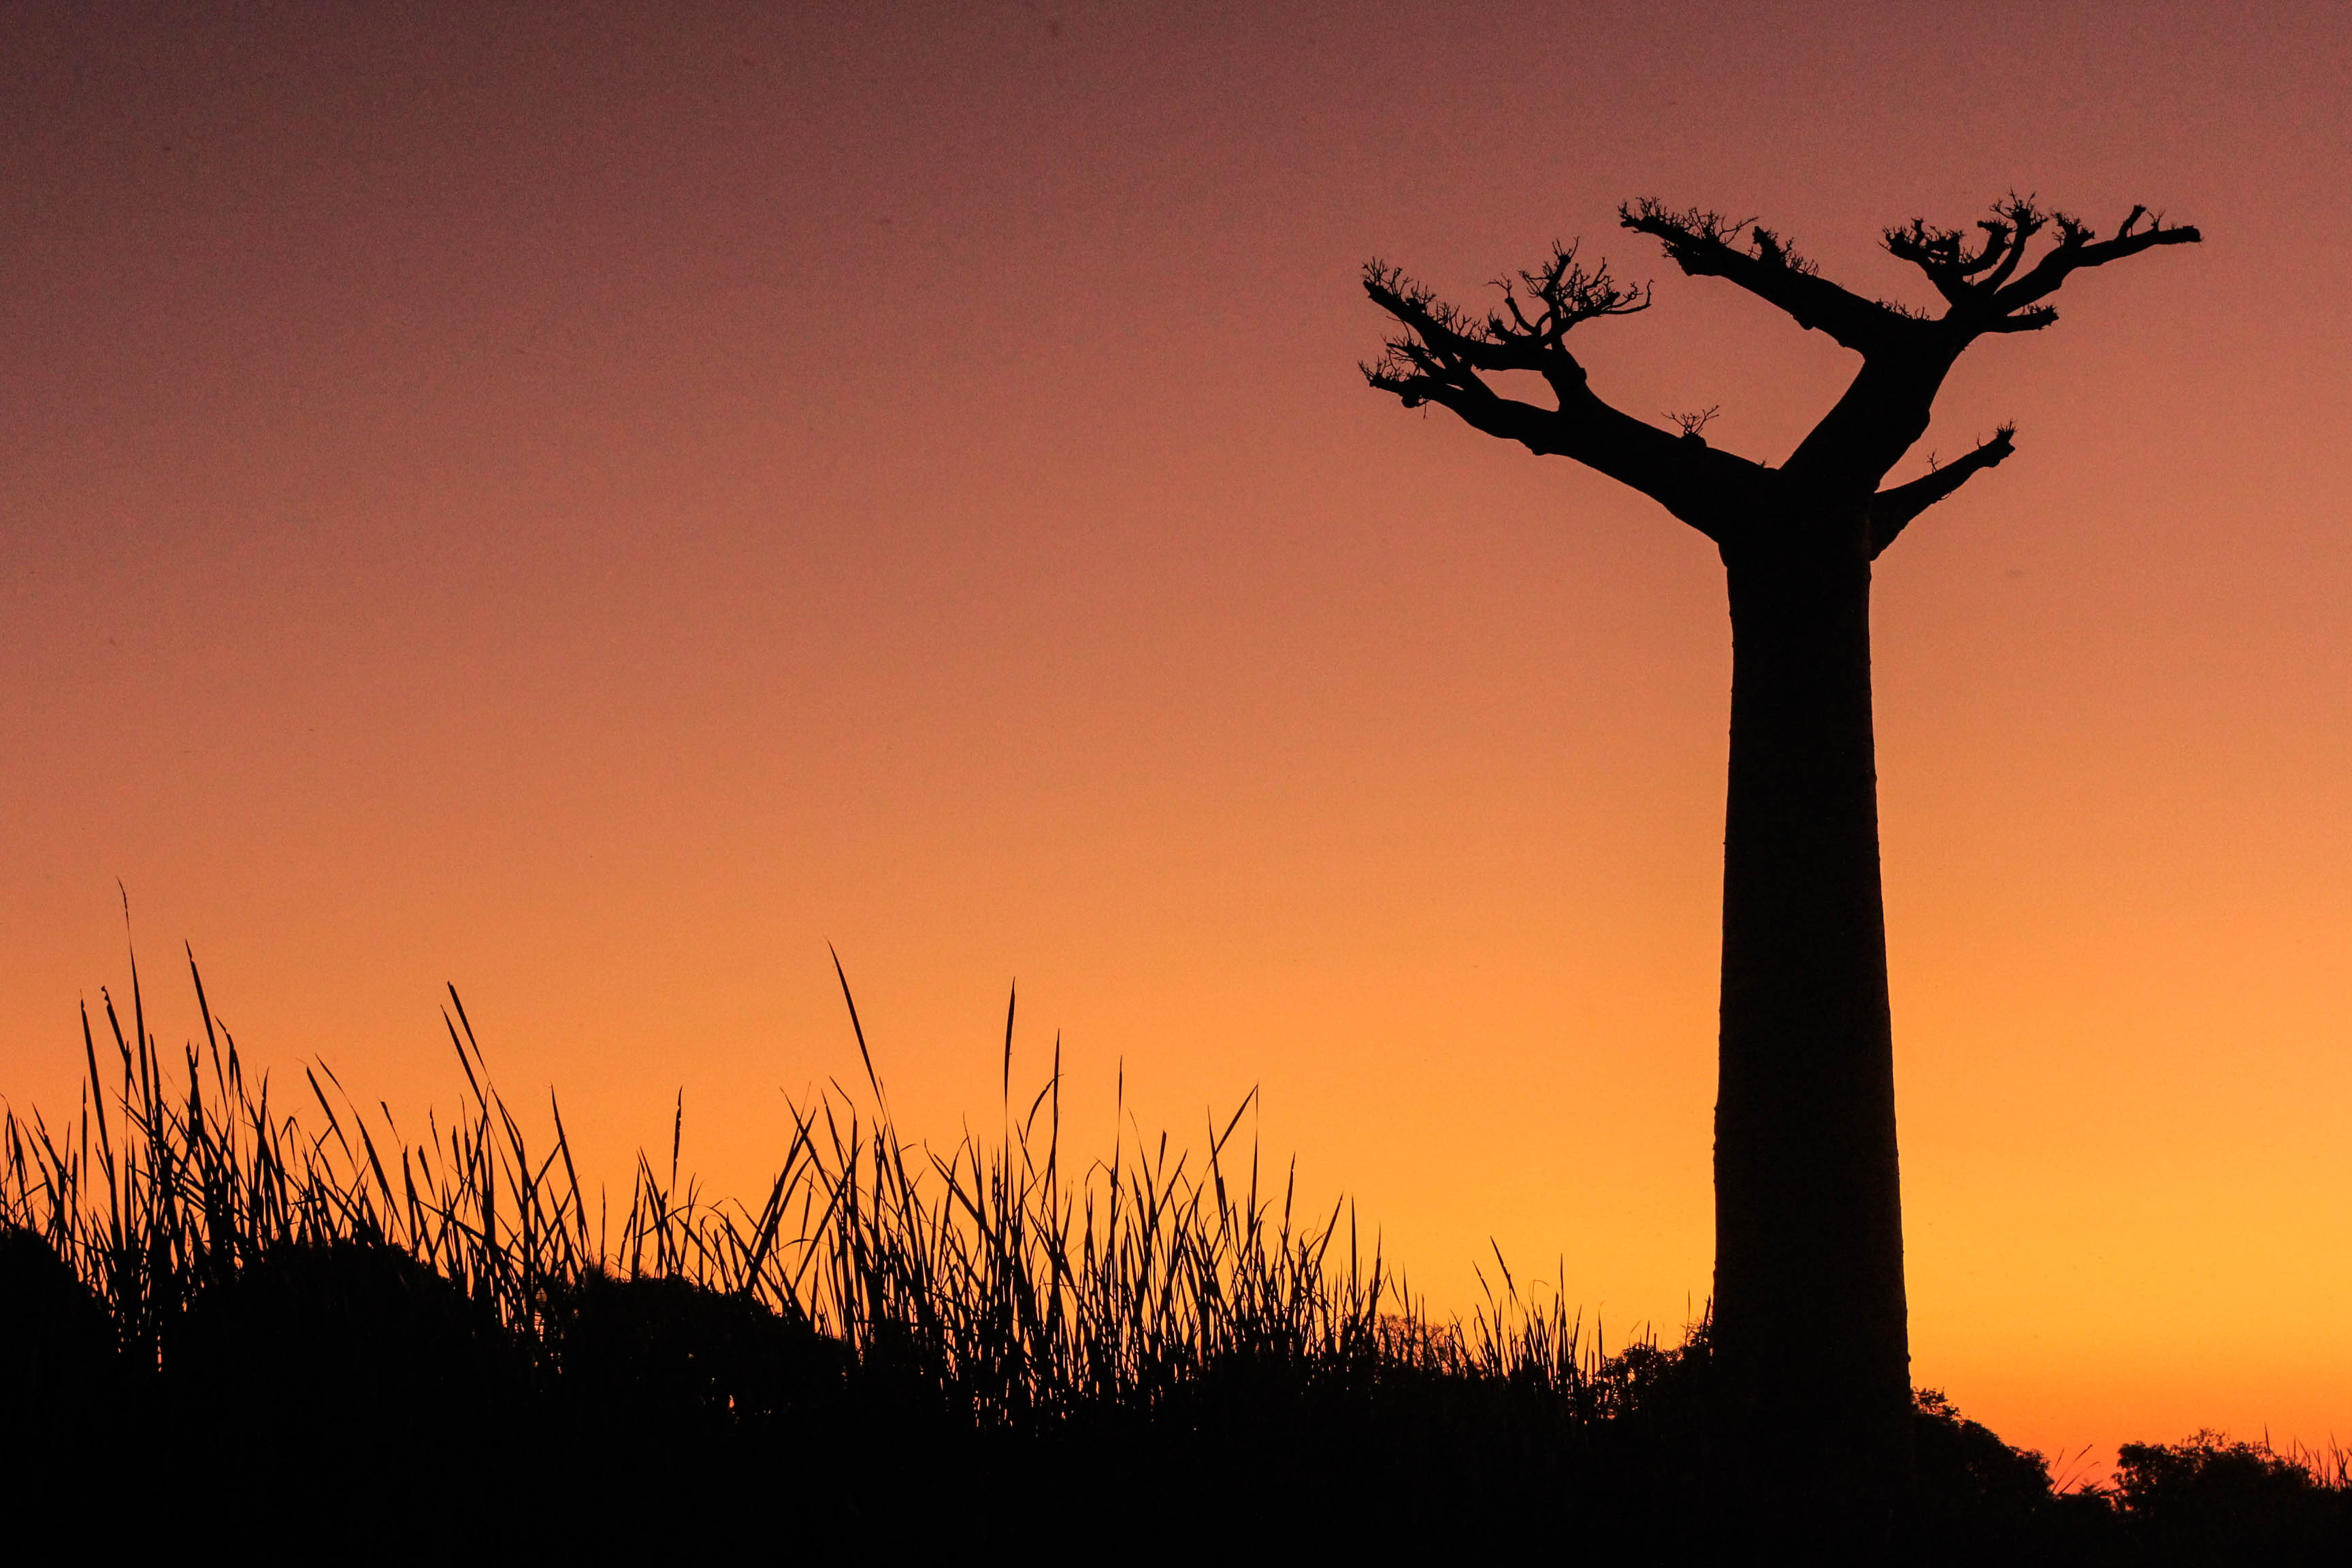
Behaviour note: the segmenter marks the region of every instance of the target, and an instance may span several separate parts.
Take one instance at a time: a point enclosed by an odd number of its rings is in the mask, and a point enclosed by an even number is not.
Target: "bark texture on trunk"
[[[1767,548],[1725,552],[1734,633],[1734,674],[1726,848],[1719,1085],[1716,1123],[1717,1250],[1712,1343],[1730,1462],[1749,1499],[1799,1529],[1873,1535],[1903,1507],[1912,1482],[1909,1364],[1871,694],[1868,548],[1859,527],[1792,530]]]

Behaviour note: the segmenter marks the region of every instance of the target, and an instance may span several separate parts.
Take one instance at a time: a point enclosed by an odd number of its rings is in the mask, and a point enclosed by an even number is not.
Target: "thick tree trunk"
[[[1868,549],[1858,518],[1726,553],[1734,637],[1734,675],[1726,852],[1719,1086],[1716,1129],[1717,1251],[1712,1341],[1729,1469],[1756,1524],[1828,1538],[1879,1538],[1912,1489],[1909,1365],[1871,695]]]

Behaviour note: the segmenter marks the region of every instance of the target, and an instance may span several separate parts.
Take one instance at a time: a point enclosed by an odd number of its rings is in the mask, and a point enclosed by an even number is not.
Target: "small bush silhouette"
[[[2323,1479],[2312,1457],[2277,1454],[2265,1443],[2233,1442],[2210,1430],[2171,1446],[2125,1444],[2119,1448],[2115,1497],[2133,1523],[2148,1562],[2221,1565],[2348,1560],[2347,1546],[2352,1543],[2352,1491],[2347,1491],[2343,1457],[2335,1457],[2331,1476]]]

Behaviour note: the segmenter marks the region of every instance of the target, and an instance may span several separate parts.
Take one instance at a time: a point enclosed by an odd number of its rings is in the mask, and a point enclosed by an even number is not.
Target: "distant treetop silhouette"
[[[1710,446],[1702,432],[1714,411],[1671,416],[1672,431],[1618,410],[1595,393],[1566,339],[1582,322],[1646,310],[1652,295],[1559,244],[1539,267],[1499,282],[1501,303],[1482,316],[1448,304],[1398,268],[1374,259],[1362,274],[1367,294],[1403,328],[1364,374],[1409,407],[1437,404],[1481,432],[1576,460],[1642,492],[1717,542],[1726,565],[1734,640],[1716,1144],[1717,1254],[1712,1339],[1725,1457],[1764,1514],[1811,1542],[1871,1550],[1911,1501],[1910,1383],[1873,732],[1868,616],[1872,563],[1919,514],[2013,453],[2009,424],[1959,459],[1885,490],[1879,484],[1927,430],[1934,397],[1959,354],[1984,334],[2038,331],[2057,320],[2050,299],[2074,272],[2201,237],[2137,206],[2105,239],[2074,217],[2011,194],[1970,234],[1915,220],[1885,232],[1886,249],[1922,270],[1945,301],[1937,316],[1853,293],[1760,224],[1645,199],[1620,207],[1622,226],[1654,237],[1685,274],[1724,278],[1863,356],[1853,382],[1782,464],[1768,466]],[[1508,371],[1540,374],[1555,407],[1503,396],[1486,377]]]

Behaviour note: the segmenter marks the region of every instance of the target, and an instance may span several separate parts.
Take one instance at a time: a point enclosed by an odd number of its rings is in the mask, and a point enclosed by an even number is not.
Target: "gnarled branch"
[[[1579,262],[1576,247],[1554,245],[1551,257],[1542,268],[1495,282],[1502,293],[1501,308],[1480,319],[1436,300],[1433,291],[1376,260],[1365,269],[1365,286],[1372,300],[1409,329],[1419,345],[1462,367],[1481,372],[1533,371],[1553,380],[1555,393],[1582,383],[1583,373],[1563,342],[1569,331],[1591,319],[1635,313],[1648,308],[1651,294],[1647,285],[1627,286],[1612,278],[1605,263],[1589,270]],[[1411,342],[1388,342],[1384,366],[1401,356],[1412,374],[1430,370],[1412,359]]]
[[[2149,221],[2146,207],[2135,207],[2111,237],[2102,240],[2080,220],[2012,192],[1977,227],[1979,239],[1917,219],[1885,233],[1887,250],[1920,268],[1949,303],[1946,312],[1906,341],[1906,353],[1867,356],[1862,374],[1790,458],[1787,471],[1820,479],[1877,482],[1926,431],[1932,400],[1957,357],[1982,334],[2037,331],[2058,319],[2047,299],[2074,269],[2097,266],[2158,246],[2197,242],[2197,229]]]
[[[1994,436],[1952,464],[1935,468],[1919,479],[1876,493],[1869,503],[1872,558],[1883,552],[1909,522],[1928,508],[1952,494],[1975,474],[1997,466],[2013,452],[2014,424],[2003,424]]]
[[[1622,413],[1591,392],[1585,369],[1565,345],[1566,333],[1588,320],[1635,312],[1648,306],[1649,289],[1618,283],[1604,266],[1588,269],[1578,261],[1575,247],[1556,246],[1544,266],[1499,282],[1502,304],[1482,319],[1438,300],[1432,290],[1378,259],[1367,265],[1362,279],[1368,296],[1406,330],[1385,342],[1381,358],[1361,367],[1370,385],[1397,396],[1408,408],[1435,403],[1485,433],[1518,442],[1536,453],[1569,456],[1652,497],[1685,521],[1719,540],[1738,512],[1729,492],[1763,472],[1758,466],[1710,447],[1694,435],[1676,436]],[[1485,376],[1513,370],[1541,374],[1558,403],[1550,409],[1500,395]]]
[[[2065,212],[2041,208],[2032,197],[2012,194],[1994,205],[1993,216],[1976,225],[1986,236],[1980,248],[1969,251],[1959,230],[1934,226],[1918,218],[1885,233],[1888,252],[1920,268],[1952,307],[1945,319],[1965,329],[1968,334],[2038,331],[2057,320],[2056,309],[2042,302],[2075,269],[2104,265],[2158,246],[2200,242],[2201,236],[2193,226],[2168,226],[2137,205],[2111,237],[2100,241],[2091,227]],[[2032,241],[2046,228],[2055,230],[2056,241],[2032,267],[2020,271]]]
[[[1702,434],[1707,415],[1669,416],[1680,437],[1613,408],[1596,395],[1565,338],[1582,321],[1647,309],[1651,293],[1580,263],[1575,247],[1556,246],[1545,265],[1497,282],[1502,302],[1483,317],[1454,308],[1397,269],[1375,261],[1364,272],[1366,292],[1404,329],[1363,372],[1370,384],[1412,407],[1434,402],[1479,429],[1541,452],[1569,456],[1655,499],[1685,521],[1725,544],[1801,506],[1825,505],[1843,518],[1866,497],[1871,552],[1882,552],[1916,515],[2011,453],[2008,426],[1958,462],[1911,483],[1871,493],[1927,431],[1934,398],[1960,353],[1980,335],[2037,331],[2057,319],[2049,299],[2072,273],[2163,246],[2200,242],[2200,233],[2136,206],[2106,238],[2074,216],[2011,193],[1969,231],[1935,227],[1919,218],[1885,232],[1889,253],[1921,268],[1948,303],[1940,318],[1862,297],[1826,280],[1769,228],[1697,209],[1676,211],[1649,198],[1620,207],[1622,226],[1658,239],[1685,273],[1726,278],[1864,355],[1856,378],[1783,463],[1772,469],[1708,447]],[[1502,395],[1488,377],[1511,371],[1541,375],[1558,404],[1551,409]]]
[[[1890,253],[1920,268],[1952,306],[1964,306],[1985,291],[1997,288],[2013,272],[2029,241],[2049,220],[2028,201],[2013,195],[1994,205],[1994,216],[1975,226],[1985,235],[1981,247],[1970,255],[1962,231],[1931,226],[1920,217],[1885,231],[1885,246]]]
[[[1697,209],[1677,212],[1649,197],[1620,207],[1622,226],[1659,239],[1669,256],[1688,275],[1722,277],[1782,310],[1802,327],[1822,331],[1844,346],[1868,355],[1885,349],[1906,337],[1916,320],[1895,306],[1864,298],[1819,276],[1817,266],[1788,248],[1780,236],[1750,220],[1727,220],[1720,215]]]

